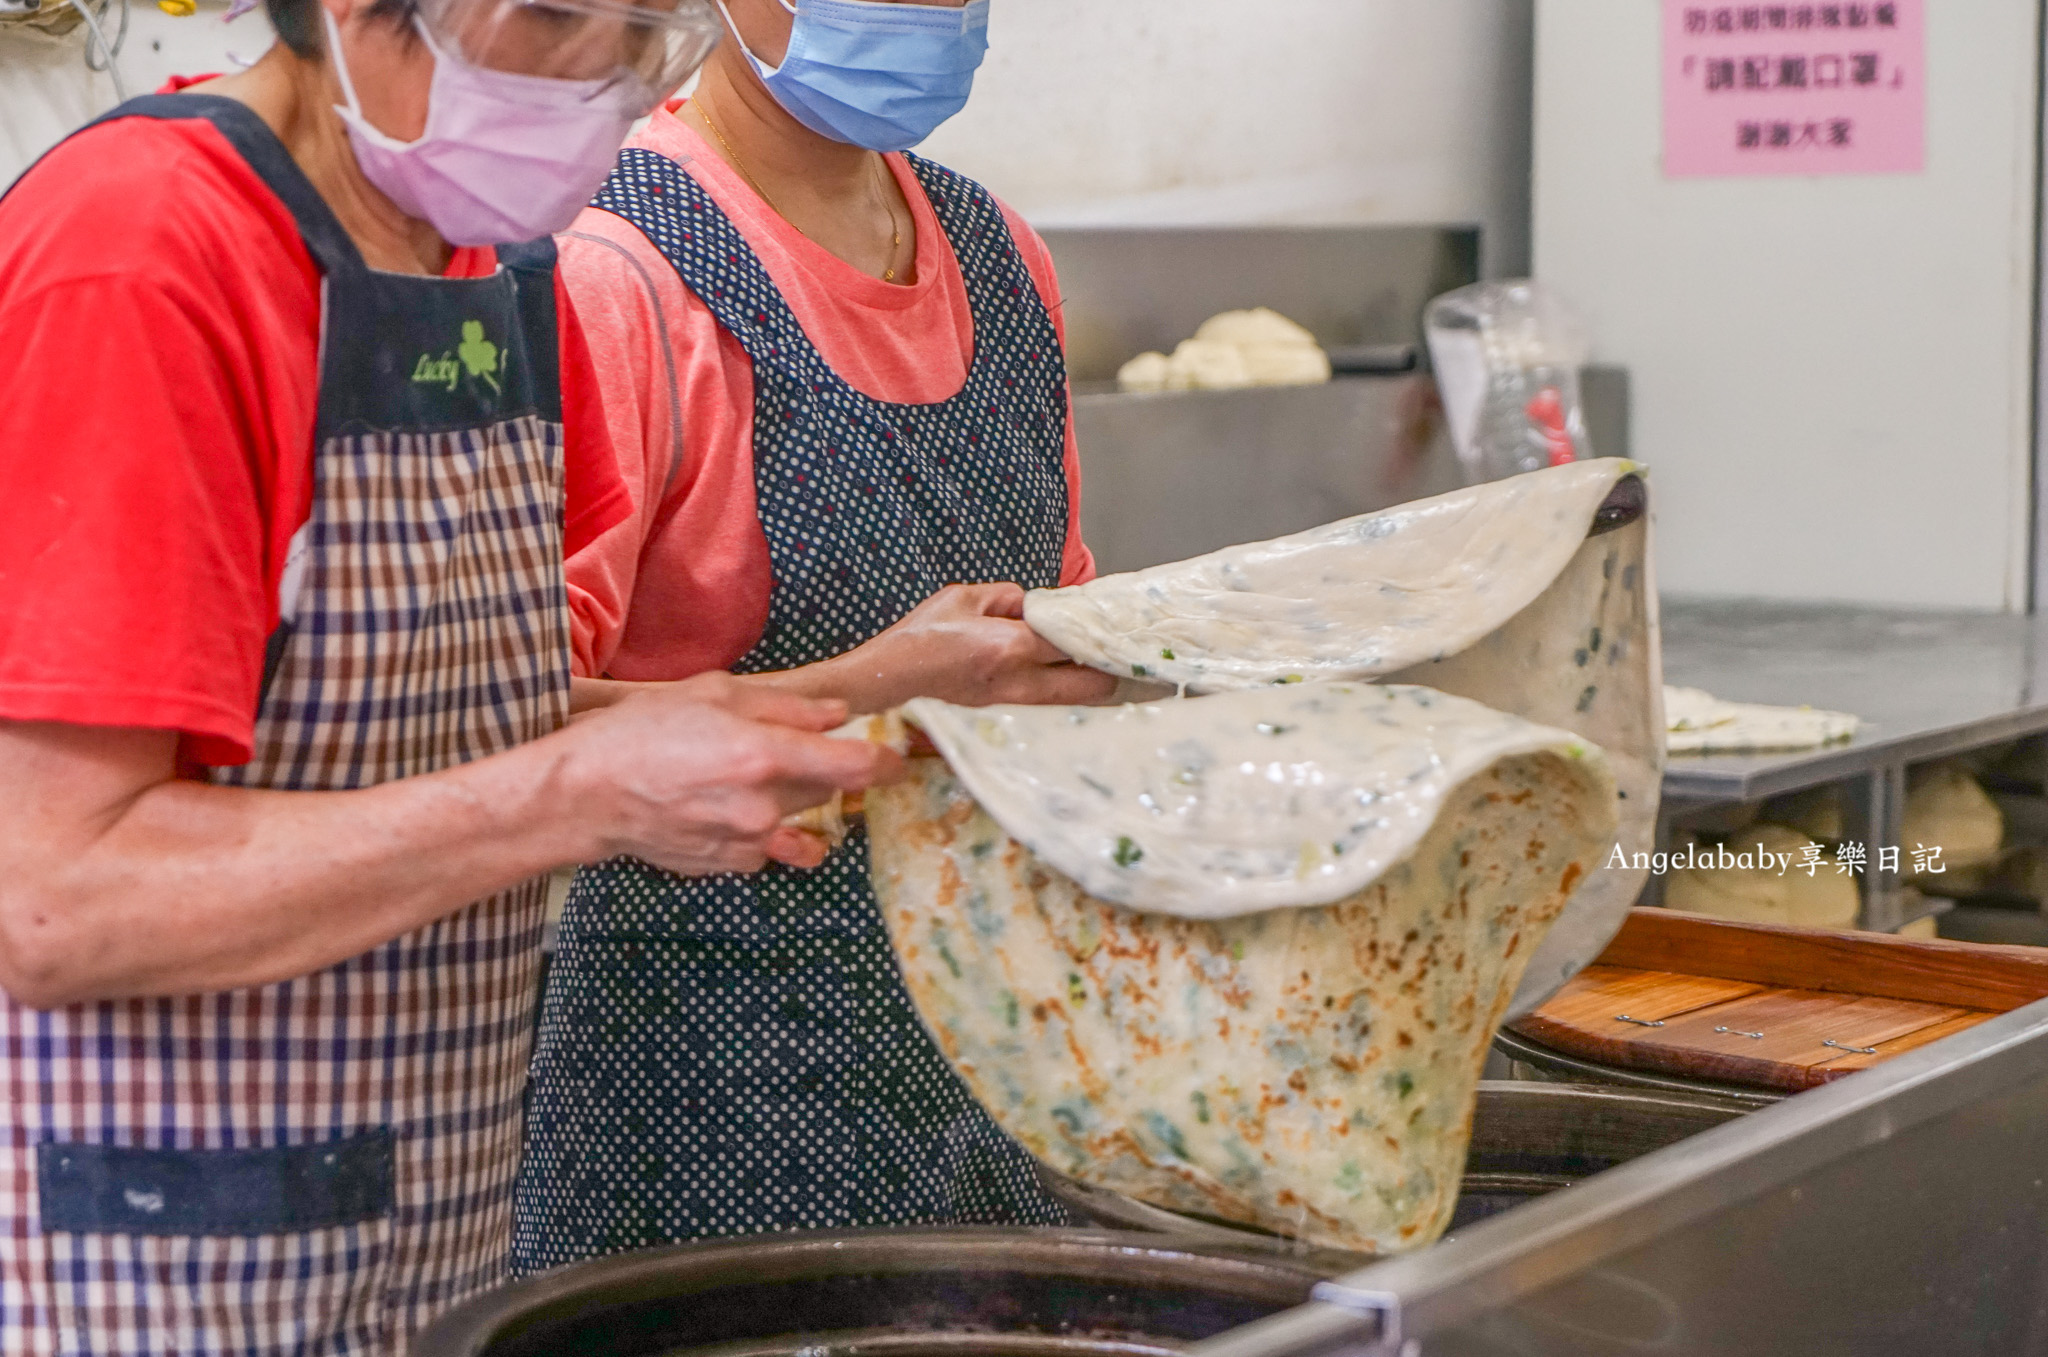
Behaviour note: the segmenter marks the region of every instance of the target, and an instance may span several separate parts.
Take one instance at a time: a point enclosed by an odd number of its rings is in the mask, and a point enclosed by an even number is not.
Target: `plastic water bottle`
[[[1474,284],[1434,299],[1425,311],[1425,331],[1454,444],[1467,483],[1478,483],[1593,456],[1585,431],[1578,373],[1588,354],[1583,327],[1565,302],[1530,279]]]

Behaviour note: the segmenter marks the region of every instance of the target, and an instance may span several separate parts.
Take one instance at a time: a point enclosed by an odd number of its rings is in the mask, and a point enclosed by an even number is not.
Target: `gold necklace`
[[[812,238],[783,211],[747,167],[744,161],[710,116],[702,100],[690,99],[689,104],[748,183],[769,207],[808,239]],[[881,281],[893,282],[897,273],[893,263],[901,250],[902,238],[895,214],[882,193],[877,200],[891,220],[892,234],[892,251]]]
[[[893,282],[896,276],[895,261],[901,251],[902,237],[895,213],[888,201],[887,187],[881,176],[885,173],[883,156],[878,153],[874,162],[876,173],[877,200],[890,218],[892,230],[892,248],[889,265],[882,276],[883,282]]]

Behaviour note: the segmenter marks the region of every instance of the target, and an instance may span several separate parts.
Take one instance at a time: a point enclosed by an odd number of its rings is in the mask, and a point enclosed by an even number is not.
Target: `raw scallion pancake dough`
[[[930,1030],[985,1107],[1034,1154],[1064,1174],[1160,1205],[1271,1229],[1329,1247],[1388,1253],[1433,1241],[1451,1217],[1487,1044],[1534,944],[1614,836],[1615,792],[1602,752],[1576,737],[1418,687],[1348,684],[1294,686],[1119,709],[957,708],[922,700],[905,710],[947,758],[913,760],[910,780],[866,794],[875,883],[906,983]]]
[[[1331,678],[1421,684],[1583,736],[1606,751],[1617,784],[1620,860],[1628,863],[1652,849],[1665,753],[1661,664],[1647,512],[1617,515],[1622,525],[1604,532],[1603,507],[1640,484],[1641,467],[1617,458],[1559,466],[1465,489],[1286,537],[1026,597],[1026,620],[1076,660],[1128,679],[1163,682],[1193,693],[1223,692]],[[1642,890],[1646,871],[1618,867],[1589,876],[1531,964],[1508,1014],[1532,1011],[1603,949]]]

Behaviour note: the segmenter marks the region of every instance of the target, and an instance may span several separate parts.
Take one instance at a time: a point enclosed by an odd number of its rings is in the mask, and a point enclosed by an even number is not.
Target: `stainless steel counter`
[[[1245,542],[1280,536],[1447,491],[1460,484],[1456,463],[1440,422],[1429,415],[1427,377],[1343,377],[1320,386],[1131,394],[1077,391],[1073,407],[1083,467],[1082,529],[1103,573],[1140,569]]]
[[[1082,528],[1103,572],[1133,570],[1239,543],[1278,536],[1451,489],[1460,481],[1426,373],[1353,375],[1316,387],[1116,394],[1113,381],[1122,363],[1144,350],[1171,351],[1212,315],[1232,308],[1271,307],[1300,323],[1332,350],[1423,346],[1421,315],[1429,298],[1477,279],[1479,235],[1470,225],[1062,228],[1043,233],[1059,270],[1077,436],[1083,464]]]
[[[1665,773],[1666,822],[1681,824],[1716,804],[1753,801],[1830,782],[1845,781],[1845,837],[1865,845],[1871,867],[1864,879],[1863,927],[1889,932],[1936,906],[1901,888],[1899,872],[1883,870],[1877,847],[1898,848],[1897,861],[1908,864],[1914,845],[1901,843],[1908,768],[1916,763],[2048,731],[2048,619],[1999,614],[1881,610],[1838,605],[1665,599],[1662,623],[1666,680],[1732,700],[1833,709],[1855,714],[1865,723],[1850,743],[1792,754],[1674,756]]]
[[[1998,614],[1886,611],[1836,605],[1666,599],[1662,619],[1666,681],[1705,689],[1725,699],[1840,710],[1863,718],[1864,726],[1850,743],[1790,754],[1681,756],[1671,759],[1664,782],[1667,796],[1684,800],[1755,800],[1865,772],[1895,761],[1916,762],[2048,730],[2048,619]]]
[[[1369,1266],[1321,1293],[1326,1299],[1196,1346],[1193,1357],[1593,1357],[1662,1353],[1701,1357],[1863,1357],[1891,1354],[2000,1357],[2048,1348],[2048,1000],[2042,1001],[1954,1037],[1698,1135],[1479,1224],[1424,1251]]]
[[[1144,350],[1170,351],[1214,313],[1237,308],[1272,307],[1310,330],[1325,347],[1422,343],[1422,311],[1430,298],[1478,279],[1479,232],[1471,226],[1399,225],[1052,228],[1042,232],[1060,276],[1069,372],[1079,384],[1112,379],[1123,362]]]

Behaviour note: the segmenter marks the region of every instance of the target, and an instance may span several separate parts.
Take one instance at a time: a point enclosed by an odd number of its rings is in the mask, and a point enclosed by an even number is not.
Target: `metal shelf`
[[[1930,912],[1900,890],[1900,875],[1877,868],[1875,846],[1913,847],[1900,843],[1908,768],[1915,764],[2048,732],[2048,622],[2032,617],[1997,614],[1867,609],[1843,605],[1666,599],[1662,622],[1666,680],[1734,700],[1841,710],[1861,717],[1865,724],[1851,743],[1789,754],[1679,756],[1668,762],[1664,784],[1668,821],[1731,803],[1748,802],[1836,782],[1847,783],[1845,838],[1873,847],[1864,885],[1863,927],[1888,932]]]
[[[1729,700],[1822,707],[1854,713],[1866,724],[1850,743],[1789,754],[1679,756],[1667,768],[1664,793],[1673,800],[1722,802],[1760,799],[1890,767],[1920,762],[2048,731],[2048,622],[2033,617],[1977,613],[1876,610],[1839,605],[1666,599],[1662,619],[1665,670],[1669,683],[1703,688]]]

